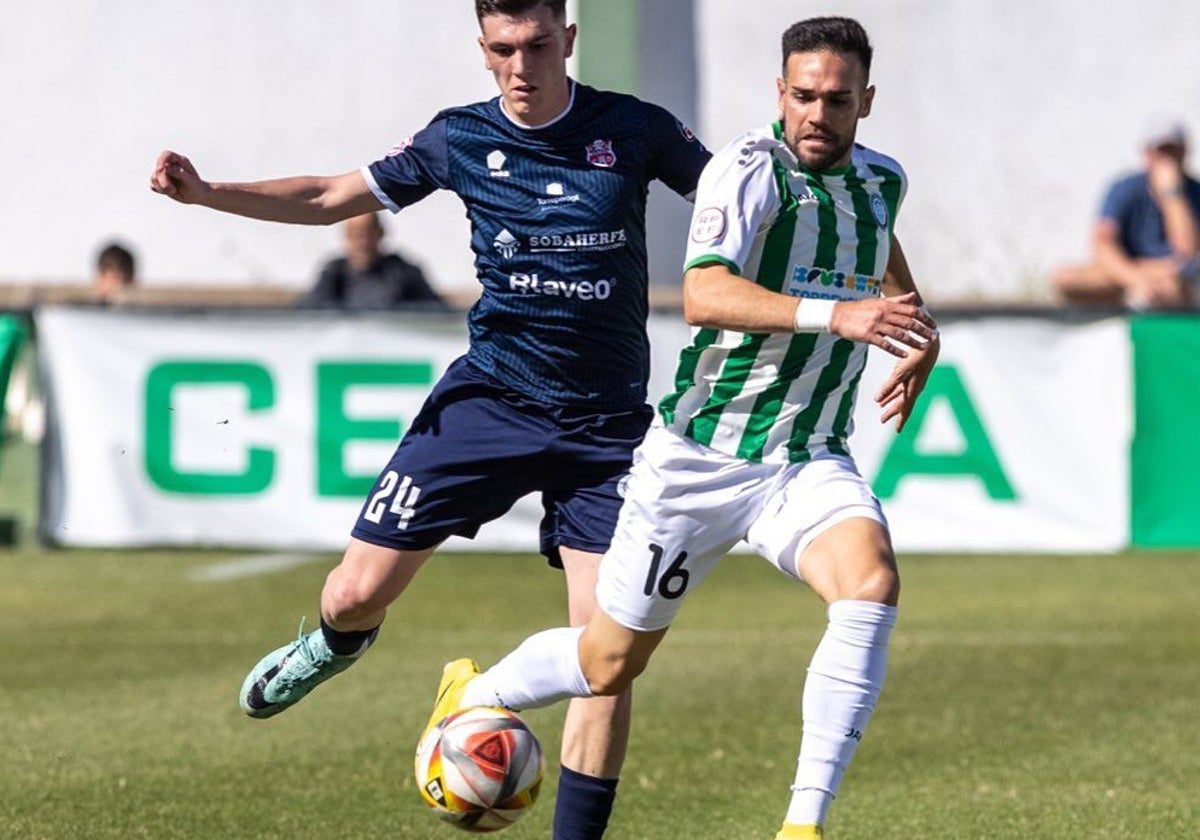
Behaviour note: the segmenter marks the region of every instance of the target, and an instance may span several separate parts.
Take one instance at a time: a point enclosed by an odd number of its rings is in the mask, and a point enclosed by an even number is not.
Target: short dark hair
[[[816,17],[795,23],[784,32],[782,39],[782,58],[785,76],[788,58],[795,53],[825,51],[843,55],[854,55],[859,58],[865,72],[869,76],[873,50],[865,30],[856,20],[843,17]]]
[[[103,247],[98,254],[96,264],[99,271],[117,271],[132,280],[135,274],[135,259],[131,251],[119,243],[113,242]]]
[[[566,14],[566,0],[475,0],[475,7],[478,21],[482,22],[483,18],[492,15],[503,15],[514,16],[528,12],[541,6],[547,6],[557,19],[565,20]]]

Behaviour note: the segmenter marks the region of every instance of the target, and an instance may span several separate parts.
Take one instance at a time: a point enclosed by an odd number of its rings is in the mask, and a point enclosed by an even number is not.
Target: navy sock
[[[364,652],[374,641],[379,631],[379,627],[361,631],[340,631],[328,625],[322,617],[321,624],[322,634],[330,650],[337,656],[357,656]]]
[[[553,826],[553,840],[600,840],[606,830],[615,797],[618,780],[600,778],[582,774],[562,766],[559,784]]]

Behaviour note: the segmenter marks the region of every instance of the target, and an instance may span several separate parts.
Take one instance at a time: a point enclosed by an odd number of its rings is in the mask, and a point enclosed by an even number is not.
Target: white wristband
[[[793,326],[795,333],[829,333],[834,307],[837,301],[809,298],[801,298],[795,312]]]

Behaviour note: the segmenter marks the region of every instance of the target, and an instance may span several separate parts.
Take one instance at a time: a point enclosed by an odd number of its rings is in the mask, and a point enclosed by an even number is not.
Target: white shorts
[[[662,629],[672,623],[685,595],[698,587],[725,554],[742,540],[786,574],[799,580],[797,561],[804,548],[826,529],[849,518],[866,517],[888,527],[881,506],[850,457],[827,454],[799,464],[766,464],[746,461],[710,449],[656,425],[636,452],[612,545],[601,562],[597,587],[598,606],[628,629],[643,631]]]

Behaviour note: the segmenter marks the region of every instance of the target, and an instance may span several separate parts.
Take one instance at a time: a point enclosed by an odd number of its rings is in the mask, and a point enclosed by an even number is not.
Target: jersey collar
[[[553,125],[565,118],[573,108],[576,92],[576,81],[568,77],[569,87],[569,100],[562,112],[544,123],[532,126],[520,123],[507,113],[502,97],[498,97],[499,109],[504,117],[517,128],[527,131],[540,130]]]

